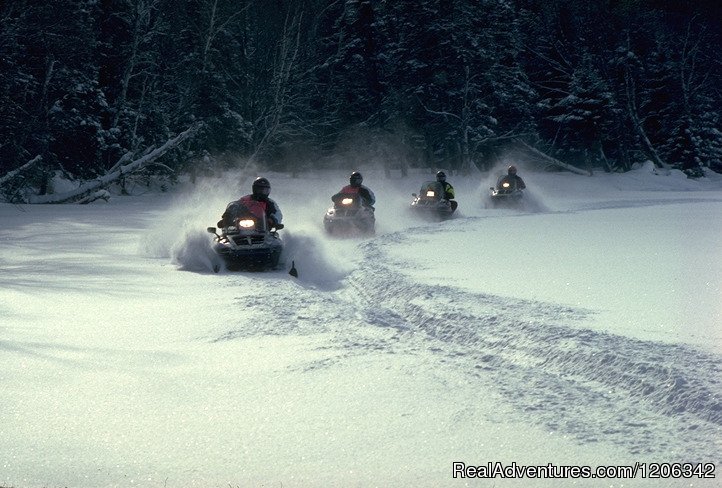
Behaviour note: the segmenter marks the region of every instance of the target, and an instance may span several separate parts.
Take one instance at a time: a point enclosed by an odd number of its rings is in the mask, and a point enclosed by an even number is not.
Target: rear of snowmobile
[[[234,271],[261,271],[275,269],[279,266],[280,257],[283,250],[283,243],[278,234],[278,230],[282,229],[284,225],[280,224],[270,228],[266,216],[261,218],[245,213],[234,218],[231,224],[220,229],[220,235],[215,227],[208,227],[207,231],[215,235],[213,246],[214,251],[224,262],[226,269]],[[215,272],[219,270],[221,266],[215,266]]]
[[[436,181],[430,181],[424,183],[419,194],[413,193],[414,198],[410,206],[411,210],[418,215],[428,219],[436,219],[443,220],[451,218],[454,210],[449,200],[443,198],[444,192],[442,184]]]
[[[375,234],[375,220],[374,209],[363,204],[361,198],[358,194],[341,194],[334,201],[334,205],[327,210],[323,220],[325,229],[328,234],[338,236],[371,235]]]

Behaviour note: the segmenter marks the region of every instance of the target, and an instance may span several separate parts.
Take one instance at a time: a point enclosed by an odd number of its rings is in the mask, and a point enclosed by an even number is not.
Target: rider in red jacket
[[[348,185],[342,188],[340,192],[332,196],[332,201],[336,202],[340,198],[345,194],[358,194],[361,198],[363,204],[368,207],[372,208],[375,203],[375,195],[370,189],[363,185],[362,186],[363,178],[359,172],[355,171],[350,176]]]
[[[279,229],[283,227],[281,222],[282,218],[282,214],[276,202],[268,197],[271,189],[269,181],[263,177],[257,177],[252,184],[252,193],[242,197],[237,201],[230,203],[226,209],[217,225],[219,227],[226,227],[233,224],[234,219],[245,210],[249,212],[257,218],[262,218],[265,214],[268,224],[268,228],[274,228]]]

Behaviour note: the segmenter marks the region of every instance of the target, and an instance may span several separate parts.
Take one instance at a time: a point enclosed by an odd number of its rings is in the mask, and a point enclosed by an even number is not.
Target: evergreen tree
[[[167,23],[162,19],[163,12],[160,0],[103,0],[98,9],[98,27],[100,35],[97,50],[97,57],[100,61],[98,77],[109,106],[103,125],[107,135],[109,145],[103,160],[106,168],[113,164],[128,151],[137,152],[142,144],[155,140],[150,134],[168,134],[165,124],[157,125],[160,113],[157,104],[157,82],[164,57],[158,46],[169,33]]]
[[[5,141],[16,139],[10,158],[17,160],[32,154],[41,154],[44,163],[38,184],[43,192],[50,171],[61,169],[73,176],[88,177],[95,175],[95,165],[106,143],[101,121],[108,106],[97,79],[98,68],[94,57],[97,33],[93,15],[93,2],[74,0],[61,5],[31,2],[15,2],[4,6],[3,15],[8,21],[9,31],[3,30],[3,38],[7,38],[8,58],[12,71],[6,74],[5,89],[19,88],[16,84],[24,80],[25,88],[19,91],[22,97],[8,93],[9,103],[3,103],[12,113],[13,99],[21,104],[26,117],[10,118],[11,125],[2,136]]]
[[[496,146],[525,131],[532,124],[528,116],[533,92],[521,68],[519,56],[521,48],[514,11],[507,2],[494,0],[449,2],[428,0],[423,2],[385,2],[387,18],[385,25],[389,40],[384,54],[386,79],[391,87],[386,92],[394,94],[386,110],[391,114],[394,110],[404,110],[407,118],[425,136],[429,164],[467,170],[482,155],[489,156]]]
[[[206,130],[192,142],[184,155],[165,155],[165,162],[186,171],[208,152],[231,163],[238,154],[257,162],[280,161],[299,169],[294,160],[321,161],[314,156],[340,150],[346,140],[350,150],[383,160],[397,159],[462,170],[485,165],[518,138],[538,139],[572,164],[583,158],[608,170],[625,170],[642,157],[698,175],[703,167],[722,167],[722,52],[719,48],[722,7],[710,0],[691,3],[594,0],[572,3],[561,0],[282,0],[275,1],[229,0],[73,0],[42,3],[17,0],[0,4],[0,175],[42,155],[36,185],[42,189],[52,171],[60,170],[73,177],[90,178],[109,170],[123,155],[135,154],[202,119]]]
[[[714,47],[720,44],[710,40],[719,41],[719,33],[709,34],[704,26],[700,26],[699,17],[693,17],[688,23],[685,30],[675,35],[659,37],[660,49],[668,52],[665,67],[671,70],[666,87],[671,91],[665,111],[666,116],[661,125],[661,132],[667,140],[661,145],[668,161],[691,176],[702,176],[702,167],[718,166],[722,142],[720,135],[719,115],[722,104],[714,101],[715,86],[709,82],[715,79],[715,73],[709,68],[715,64]]]
[[[556,131],[559,143],[566,148],[566,153],[574,155],[574,159],[582,159],[590,169],[595,166],[594,162],[603,159],[603,141],[607,138],[606,129],[613,119],[611,111],[614,105],[613,96],[608,87],[594,66],[591,56],[586,56],[574,70],[567,89],[567,95],[560,99],[556,100],[548,107],[547,117],[557,124]]]

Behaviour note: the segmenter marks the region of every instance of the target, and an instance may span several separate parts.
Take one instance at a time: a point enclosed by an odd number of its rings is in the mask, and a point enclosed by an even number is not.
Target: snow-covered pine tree
[[[453,2],[433,0],[412,3],[385,2],[385,31],[388,39],[383,57],[386,77],[394,95],[386,110],[389,114],[404,107],[406,120],[426,138],[428,165],[454,168],[468,171],[483,154],[487,155],[501,141],[523,132],[528,113],[531,90],[518,61],[520,47],[515,14],[508,2],[494,0]]]
[[[669,163],[685,172],[691,177],[703,176],[703,167],[715,167],[719,165],[722,146],[722,136],[720,122],[720,111],[722,104],[719,99],[715,100],[715,94],[720,95],[715,81],[719,81],[719,70],[714,70],[720,58],[715,46],[719,47],[720,33],[710,31],[701,24],[698,16],[688,20],[684,28],[665,36],[658,36],[657,50],[666,53],[662,67],[667,70],[668,96],[659,134],[665,138],[660,145]],[[660,66],[655,64],[654,69],[659,72]]]
[[[557,124],[556,133],[568,159],[585,162],[589,170],[597,166],[604,166],[602,149],[606,126],[612,118],[611,110],[614,103],[612,94],[604,79],[600,76],[591,55],[585,55],[574,69],[564,97],[553,101],[548,107],[547,118]]]
[[[102,123],[108,145],[102,157],[107,170],[124,154],[141,150],[144,144],[156,139],[149,134],[164,134],[170,130],[163,122],[163,109],[157,105],[161,97],[158,80],[163,70],[164,56],[160,49],[163,40],[171,34],[168,23],[164,18],[162,0],[107,0],[97,5],[97,21],[99,33],[97,56],[99,63],[99,82],[108,103],[107,115]]]
[[[22,36],[28,55],[23,62],[23,69],[37,81],[37,91],[29,95],[27,106],[35,112],[33,128],[36,137],[47,141],[47,147],[38,153],[43,156],[44,180],[55,170],[62,170],[72,177],[88,178],[98,174],[100,155],[106,144],[101,123],[107,109],[107,104],[98,80],[98,67],[96,57],[97,33],[92,4],[79,0],[74,0],[63,4],[28,2]],[[40,181],[41,193],[46,189]]]

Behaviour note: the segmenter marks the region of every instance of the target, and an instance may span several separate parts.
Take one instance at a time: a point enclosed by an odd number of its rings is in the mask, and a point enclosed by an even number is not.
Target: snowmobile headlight
[[[255,221],[251,219],[241,219],[243,220],[239,220],[238,225],[239,227],[244,228],[251,228],[255,226]]]
[[[510,183],[508,182],[504,182],[502,185],[502,187],[506,189],[510,187]]]
[[[342,205],[350,205],[353,203],[353,199],[351,198],[343,198],[341,201]]]
[[[429,190],[426,192],[426,196],[429,197],[435,197],[435,192],[433,190]]]

